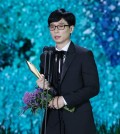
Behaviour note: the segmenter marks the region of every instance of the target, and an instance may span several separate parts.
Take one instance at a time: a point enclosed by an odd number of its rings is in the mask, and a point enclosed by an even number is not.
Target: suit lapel
[[[73,43],[74,42],[71,42],[66,55],[65,63],[63,65],[62,74],[61,75],[61,79],[60,83],[62,83],[64,77],[70,65],[74,58],[75,54],[75,47]]]

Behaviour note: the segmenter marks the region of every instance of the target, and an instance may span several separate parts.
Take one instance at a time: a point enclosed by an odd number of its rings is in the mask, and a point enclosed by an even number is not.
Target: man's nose
[[[58,27],[55,27],[54,33],[55,31],[55,33],[59,32]]]

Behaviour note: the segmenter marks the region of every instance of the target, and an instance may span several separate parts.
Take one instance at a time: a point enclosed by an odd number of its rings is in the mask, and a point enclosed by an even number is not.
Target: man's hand
[[[59,109],[63,107],[65,104],[64,103],[63,96],[57,96],[50,101],[48,106],[50,106],[48,107],[55,109],[53,108],[58,109]]]
[[[41,75],[43,76],[36,81],[36,82],[39,87],[43,89],[49,89],[49,84],[47,80],[45,78],[44,80],[44,75]]]

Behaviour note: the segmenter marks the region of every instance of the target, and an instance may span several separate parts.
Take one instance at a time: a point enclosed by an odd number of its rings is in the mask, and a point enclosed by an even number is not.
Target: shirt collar
[[[60,50],[56,47],[55,46],[55,50],[60,51],[67,51],[70,45],[71,41],[69,42]]]

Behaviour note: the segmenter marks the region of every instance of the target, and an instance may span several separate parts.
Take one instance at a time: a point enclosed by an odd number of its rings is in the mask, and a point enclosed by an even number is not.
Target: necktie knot
[[[60,56],[66,55],[67,52],[62,50],[63,51],[57,51],[56,49],[55,54],[56,56],[56,54]]]

